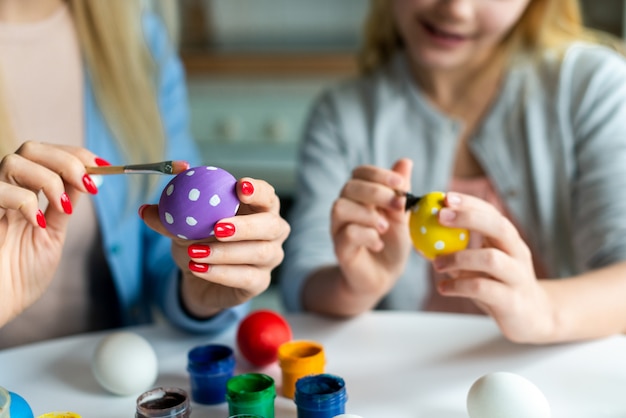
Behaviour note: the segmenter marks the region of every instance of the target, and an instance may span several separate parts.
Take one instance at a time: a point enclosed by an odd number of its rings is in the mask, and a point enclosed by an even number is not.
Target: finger
[[[363,205],[348,199],[340,198],[335,201],[331,210],[331,234],[336,234],[339,229],[344,228],[347,224],[354,223],[366,227],[375,229],[383,234],[389,227],[389,223],[383,215],[373,207]]]
[[[487,305],[487,309],[491,310],[495,307],[509,300],[510,289],[503,283],[484,277],[475,277],[471,278],[447,279],[440,281],[437,285],[437,289],[441,295],[451,297],[463,297],[471,299],[480,304]]]
[[[529,255],[528,249],[514,225],[492,205],[481,199],[463,194],[450,192],[446,194],[445,207],[439,211],[438,217],[440,224],[446,226],[464,228],[478,232],[491,242],[493,246],[515,257],[525,257]]]
[[[350,179],[343,187],[340,193],[340,198],[351,200],[363,205],[369,205],[374,207],[397,211],[404,210],[404,197],[398,195],[395,189],[379,183],[358,179]]]
[[[438,256],[434,261],[433,266],[437,272],[453,275],[465,274],[467,272],[471,272],[477,275],[483,275],[505,283],[514,284],[527,276],[524,273],[519,271],[519,265],[515,259],[500,250],[493,248],[478,248],[465,250],[446,255]]]
[[[253,210],[249,212],[270,212],[278,214],[280,210],[280,201],[277,195],[276,195],[274,187],[265,181],[246,177],[244,177],[237,182],[237,193],[240,200],[243,205],[247,205]],[[242,213],[247,214],[244,210]]]
[[[194,243],[187,246],[189,258],[195,262],[213,265],[248,265],[268,268],[272,268],[283,262],[284,254],[281,244],[274,241],[242,241],[224,243],[220,242],[204,243]],[[199,245],[203,251],[196,251]]]
[[[62,178],[65,182],[70,184],[77,189],[87,193],[96,194],[97,190],[90,177],[86,174],[85,165],[92,164],[96,157],[94,154],[83,148],[76,147],[62,146],[26,141],[18,150],[16,154],[47,168]]]
[[[259,269],[255,267],[247,265],[221,265],[208,265],[207,271],[196,271],[190,270],[190,273],[196,277],[211,283],[234,289],[240,289],[255,296],[264,291],[270,285],[271,276],[268,271]]]
[[[373,252],[379,252],[383,250],[384,244],[379,234],[373,228],[366,228],[355,224],[351,224],[340,230],[334,237],[335,247],[335,252],[339,260],[348,262],[356,257],[359,251],[366,249]]]
[[[240,215],[220,220],[215,226],[214,230],[215,236],[218,240],[230,242],[235,241],[260,240],[272,241],[275,240],[284,240],[290,232],[289,224],[278,214],[269,212],[261,212],[247,215]]]
[[[39,207],[37,195],[32,191],[17,186],[2,182],[0,182],[0,206],[1,210],[0,213],[3,217],[7,210],[19,211],[26,220],[34,226],[43,226],[42,220],[37,218],[42,216],[39,211]]]
[[[47,168],[17,154],[11,154],[4,158],[0,167],[0,176],[5,185],[12,185],[11,194],[16,194],[10,197],[13,210],[26,203],[25,211],[30,214],[34,205],[39,206],[38,197],[40,191],[44,194],[49,203],[46,215],[48,225],[53,228],[62,228],[68,221],[67,216],[73,212],[72,200],[66,192],[64,181],[59,175]],[[21,188],[23,192],[16,191]],[[32,195],[36,196],[33,201]]]

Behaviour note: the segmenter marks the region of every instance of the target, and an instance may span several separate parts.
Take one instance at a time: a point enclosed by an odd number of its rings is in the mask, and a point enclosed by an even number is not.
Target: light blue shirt
[[[623,56],[601,46],[577,44],[570,47],[563,57],[547,54],[541,58],[521,57],[508,71],[498,96],[469,141],[470,148],[519,226],[529,245],[541,258],[551,278],[566,277],[626,259],[626,61]],[[290,215],[291,229],[280,280],[284,301],[289,310],[300,310],[303,284],[312,272],[324,266],[337,265],[330,233],[330,212],[333,202],[357,165],[368,164],[389,168],[400,156],[413,159],[412,192],[419,195],[435,190],[446,190],[452,176],[456,145],[463,127],[434,108],[413,81],[406,57],[400,53],[384,68],[370,76],[348,81],[325,92],[314,106],[301,144],[296,202]],[[429,289],[428,263],[416,252],[412,252],[403,274],[379,306],[383,308],[416,310],[421,308]]]
[[[248,310],[247,304],[226,310],[208,320],[197,320],[186,314],[182,307],[179,292],[179,271],[171,256],[171,240],[156,233],[148,228],[136,213],[142,203],[158,203],[160,191],[170,177],[163,177],[163,184],[156,188],[156,193],[148,202],[138,201],[129,202],[126,196],[133,196],[127,176],[105,176],[97,194],[93,197],[103,239],[103,248],[113,276],[125,324],[138,324],[151,321],[153,317],[152,307],[158,306],[166,318],[178,327],[191,332],[219,332],[237,322]],[[171,47],[164,28],[156,16],[148,15],[144,20],[144,30],[147,41],[160,70],[158,82],[158,99],[167,140],[167,159],[188,161],[192,166],[202,164],[198,159],[199,153],[189,131],[189,116],[184,71],[179,59]],[[105,159],[116,162],[124,160],[96,102],[90,81],[87,76],[85,86],[86,148]]]

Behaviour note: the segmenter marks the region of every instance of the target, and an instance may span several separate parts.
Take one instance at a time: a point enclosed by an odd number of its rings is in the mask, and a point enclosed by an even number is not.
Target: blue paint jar
[[[345,413],[345,404],[347,401],[347,394],[344,379],[338,376],[330,374],[316,374],[303,377],[296,381],[295,394],[294,398],[297,408],[297,418],[332,418],[338,415]]]
[[[190,379],[191,393],[192,400],[198,403],[210,405],[222,403],[226,401],[226,386],[227,382],[233,375],[235,364],[235,359],[233,349],[229,346],[217,344],[209,344],[195,347],[188,352],[188,370]]]

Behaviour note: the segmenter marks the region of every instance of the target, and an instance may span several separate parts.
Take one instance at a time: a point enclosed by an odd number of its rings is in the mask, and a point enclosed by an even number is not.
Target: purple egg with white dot
[[[182,239],[195,240],[205,239],[214,235],[214,226],[219,220],[236,215],[240,203],[236,191],[236,178],[227,171],[217,167],[209,166],[200,166],[191,168],[176,175],[163,189],[158,206],[160,219],[167,230],[174,235]]]

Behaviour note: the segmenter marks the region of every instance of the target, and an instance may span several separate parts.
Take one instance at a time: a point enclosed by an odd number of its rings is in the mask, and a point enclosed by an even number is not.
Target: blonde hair
[[[571,43],[579,40],[605,44],[623,53],[625,52],[623,43],[617,38],[605,33],[585,28],[583,24],[580,8],[577,0],[530,0],[524,13],[503,42],[504,49],[510,53],[522,50],[536,52],[551,48],[562,50]],[[364,43],[359,55],[359,69],[364,73],[370,72],[385,64],[394,54],[397,50],[403,48],[403,42],[394,21],[391,4],[391,0],[372,0],[370,10],[364,26]]]
[[[97,102],[126,160],[123,163],[157,161],[165,155],[165,135],[158,106],[156,89],[157,69],[144,39],[141,22],[141,5],[139,1],[123,0],[90,1],[82,0],[66,0],[73,17],[84,59],[88,68]],[[17,146],[17,141],[10,127],[5,98],[0,96],[0,150],[2,156],[14,151]],[[46,137],[35,140],[46,141]],[[0,79],[0,94],[2,88]]]

